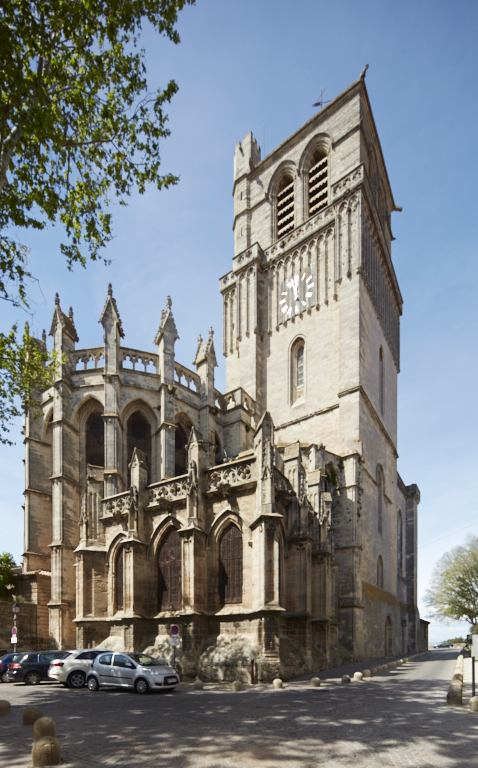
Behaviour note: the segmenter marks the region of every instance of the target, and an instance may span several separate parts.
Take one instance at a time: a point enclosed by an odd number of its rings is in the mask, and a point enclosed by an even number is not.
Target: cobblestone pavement
[[[444,702],[457,651],[434,651],[409,664],[365,682],[342,686],[338,681],[345,668],[320,674],[329,680],[318,688],[311,688],[308,679],[297,680],[280,691],[261,684],[237,694],[220,686],[211,686],[202,691],[194,691],[191,685],[182,684],[174,693],[141,696],[125,691],[71,691],[61,686],[45,684],[35,688],[9,684],[0,686],[0,697],[12,702],[12,716],[0,718],[0,767],[5,768],[26,768],[30,759],[32,728],[21,726],[22,710],[27,703],[38,704],[44,713],[56,721],[64,763],[73,768],[104,766],[174,768],[310,768],[326,766],[364,768],[379,766],[426,768],[476,766],[478,761],[478,715],[463,709],[447,708]],[[350,671],[370,665],[351,666]]]

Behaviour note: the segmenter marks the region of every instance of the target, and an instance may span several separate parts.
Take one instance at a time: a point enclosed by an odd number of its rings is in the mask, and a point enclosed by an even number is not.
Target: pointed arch
[[[242,603],[243,569],[243,538],[240,529],[232,522],[223,533],[219,540],[219,569],[218,578],[219,600],[221,605]]]
[[[297,173],[297,169],[294,162],[286,160],[276,169],[269,184],[268,195],[272,203],[272,241],[276,241],[289,232],[293,230],[296,225],[296,207],[295,192]]]
[[[182,607],[182,540],[177,528],[171,525],[162,539],[158,554],[158,611],[163,611],[180,610]]]

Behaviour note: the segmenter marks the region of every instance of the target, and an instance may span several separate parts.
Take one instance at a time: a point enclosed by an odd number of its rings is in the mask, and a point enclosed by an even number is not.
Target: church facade
[[[234,161],[234,255],[231,269],[219,280],[223,301],[223,353],[226,359],[226,393],[215,389],[216,353],[212,329],[198,344],[192,371],[175,360],[175,345],[178,335],[169,296],[150,353],[125,347],[119,311],[110,285],[101,317],[103,344],[80,350],[72,311],[66,316],[57,297],[51,332],[62,361],[53,386],[42,394],[42,418],[26,418],[25,553],[21,581],[24,595],[38,605],[40,633],[58,648],[98,646],[168,655],[171,624],[179,626],[178,660],[185,675],[214,679],[249,679],[252,662],[256,678],[287,677],[330,667],[342,661],[412,653],[427,643],[416,603],[418,487],[404,484],[397,471],[397,377],[400,365],[400,322],[402,299],[391,259],[391,214],[395,206],[363,76],[263,159],[252,133],[236,146]]]

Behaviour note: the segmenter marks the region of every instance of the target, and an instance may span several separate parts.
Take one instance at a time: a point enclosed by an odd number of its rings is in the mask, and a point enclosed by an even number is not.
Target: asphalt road
[[[5,768],[26,768],[30,759],[32,729],[21,725],[23,707],[30,702],[39,705],[44,713],[55,720],[64,763],[75,768],[102,766],[144,766],[186,768],[307,768],[322,766],[367,768],[373,766],[412,766],[417,768],[470,767],[478,764],[478,714],[469,712],[468,708],[453,709],[444,705],[448,684],[453,672],[457,651],[432,651],[420,659],[366,682],[341,685],[339,681],[343,673],[373,665],[362,664],[321,673],[328,680],[319,688],[311,688],[307,678],[290,683],[282,691],[261,685],[236,693],[219,686],[195,692],[190,685],[182,685],[173,693],[141,696],[125,691],[71,691],[59,685],[44,684],[35,688],[14,684],[1,685],[0,696],[12,703],[12,716],[0,718],[0,767]]]

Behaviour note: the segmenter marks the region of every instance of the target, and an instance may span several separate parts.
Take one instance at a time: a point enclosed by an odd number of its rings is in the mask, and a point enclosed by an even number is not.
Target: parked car
[[[93,662],[91,669],[87,676],[87,684],[90,691],[97,691],[101,686],[132,688],[138,693],[144,694],[151,690],[173,690],[179,683],[179,679],[175,671],[162,660],[156,659],[144,653],[119,653],[108,652],[100,654]]]
[[[94,659],[99,655],[104,652],[104,649],[97,650],[81,649],[70,652],[67,657],[61,658],[57,658],[51,662],[48,673],[48,678],[67,685],[71,688],[83,688],[86,684],[87,674],[91,667]]]
[[[21,654],[20,658],[9,664],[7,679],[8,682],[23,682],[28,685],[33,685],[40,684],[42,680],[48,680],[48,671],[51,663],[54,659],[67,657],[70,652],[56,651],[48,651],[46,652],[28,652]]]
[[[0,682],[4,683],[8,682],[7,678],[8,668],[10,663],[16,661],[24,655],[24,652],[20,653],[19,652],[15,653],[7,653],[2,655],[0,659]]]
[[[453,643],[449,641],[443,641],[443,642],[434,646],[435,649],[446,648],[453,648]]]

